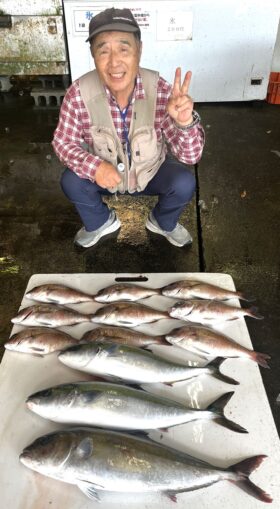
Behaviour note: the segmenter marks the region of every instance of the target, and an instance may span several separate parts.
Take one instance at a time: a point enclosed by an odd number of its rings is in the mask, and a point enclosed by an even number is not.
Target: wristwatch
[[[199,115],[196,111],[193,111],[192,116],[193,114],[193,119],[192,123],[189,124],[185,126],[181,126],[175,122],[174,123],[177,128],[184,131],[189,129],[193,127],[198,124],[201,120],[200,116]]]

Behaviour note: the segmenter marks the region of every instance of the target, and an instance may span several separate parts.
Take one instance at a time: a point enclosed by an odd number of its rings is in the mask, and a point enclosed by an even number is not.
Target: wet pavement
[[[245,318],[254,349],[271,355],[270,370],[261,368],[261,372],[278,432],[280,428],[280,414],[276,399],[280,391],[279,376],[279,311],[279,233],[280,213],[279,190],[280,150],[280,107],[264,103],[198,104],[197,109],[202,117],[207,137],[207,141],[202,161],[194,171],[197,178],[197,195],[180,220],[191,232],[194,238],[193,247],[175,248],[164,239],[150,233],[144,227],[147,214],[155,198],[109,198],[110,206],[114,207],[122,223],[121,230],[93,248],[82,252],[73,246],[73,237],[80,225],[79,218],[60,190],[59,179],[62,168],[53,153],[50,143],[58,118],[58,108],[34,108],[31,97],[2,95],[0,99],[0,142],[1,146],[0,175],[0,273],[1,288],[0,309],[1,321],[0,328],[2,345],[11,333],[11,318],[16,314],[29,279],[35,273],[93,273],[130,272],[140,274],[144,272],[199,272],[226,273],[232,276],[237,289],[255,298],[254,304],[265,317],[262,321]]]

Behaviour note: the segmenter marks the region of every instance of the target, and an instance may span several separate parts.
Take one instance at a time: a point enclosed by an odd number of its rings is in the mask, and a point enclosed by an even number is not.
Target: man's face
[[[97,35],[94,39],[91,45],[91,50],[98,73],[101,80],[109,89],[116,98],[121,97],[129,97],[133,90],[136,76],[138,71],[141,52],[141,42],[136,40],[132,33],[122,32],[105,32]]]

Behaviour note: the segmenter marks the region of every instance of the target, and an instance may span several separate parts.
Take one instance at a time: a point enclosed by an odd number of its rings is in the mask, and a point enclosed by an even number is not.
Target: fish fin
[[[228,429],[239,433],[248,433],[248,432],[245,428],[238,424],[230,420],[223,416],[224,417],[220,417],[214,418],[215,422]]]
[[[220,372],[220,368],[223,363],[225,359],[221,357],[218,357],[205,365],[209,368],[213,368],[213,370],[212,375],[216,378],[227,383],[234,385],[239,385],[240,382],[239,382],[232,378],[228,376],[223,374]]]
[[[233,480],[229,481],[238,485],[242,489],[257,499],[267,503],[271,503],[273,499],[270,495],[263,490],[257,486],[251,481],[249,479],[250,474],[261,465],[262,461],[268,456],[265,455],[258,455],[244,460],[230,467],[229,470],[232,470],[237,473],[240,477],[240,479],[235,481]]]
[[[208,351],[207,351],[201,347],[200,348],[196,346],[192,345],[190,349],[189,347],[189,351],[203,358],[210,356],[211,356],[211,353]]]
[[[258,311],[258,308],[254,306],[251,307],[244,310],[248,316],[253,317],[251,318],[260,319],[258,320],[264,319],[264,315],[263,317]]]
[[[234,391],[232,391],[224,394],[207,406],[206,411],[211,411],[217,414],[222,415],[225,407],[230,399],[231,399],[234,393]]]
[[[224,413],[224,409],[228,402],[234,394],[234,391],[224,394],[208,406],[206,410],[214,413],[214,421],[228,429],[241,433],[249,433],[246,429],[230,420],[225,417]]]
[[[164,432],[168,432],[169,429],[167,428],[158,428],[159,431]]]
[[[96,489],[95,485],[86,481],[79,481],[77,484],[77,485],[82,492],[89,498],[92,500],[97,500],[95,501],[101,502],[100,497]]]
[[[92,454],[93,450],[93,442],[91,438],[89,437],[85,437],[87,438],[82,439],[78,445],[76,451],[77,454],[80,458],[85,459],[89,458]]]
[[[142,430],[120,430],[118,431],[126,435],[134,436],[136,437],[152,444],[158,444],[158,442],[159,438],[163,438],[161,436],[153,438],[149,435],[149,431],[148,431]],[[150,430],[150,431],[154,431],[155,430]]]
[[[60,305],[61,303],[59,300],[59,299],[53,297],[49,297],[48,300],[49,303],[51,304],[55,304]]]
[[[176,493],[172,492],[164,492],[164,493],[172,502],[177,503],[177,498]]]
[[[111,356],[109,357],[114,357],[117,351],[117,354],[120,346],[121,345],[112,343],[110,341],[106,339],[107,340],[100,342],[105,345],[106,348],[106,352]],[[102,355],[103,350],[102,348],[96,353],[101,353]]]
[[[43,358],[45,354],[36,353],[34,352],[30,352],[30,355],[34,357],[38,357],[36,358],[40,357],[38,358]]]
[[[256,300],[256,298],[251,296],[250,297],[245,295],[243,292],[236,292],[236,296],[241,300],[244,300],[248,302],[252,302]]]
[[[141,347],[143,350],[153,353],[153,351],[151,347],[151,345],[145,345]]]
[[[130,429],[128,430],[124,430],[123,433],[126,434],[138,437],[138,438],[142,438],[152,441],[154,441],[150,438],[149,433],[150,432],[143,430],[134,430]]]
[[[51,321],[49,321],[46,319],[41,318],[40,320],[38,319],[37,321],[41,326],[53,328],[54,327]]]
[[[262,489],[256,485],[249,479],[245,480],[239,481],[230,481],[238,486],[247,493],[252,496],[258,500],[261,500],[262,502],[271,503],[273,500],[270,494],[269,494]]]
[[[261,366],[265,368],[271,369],[267,362],[267,360],[271,359],[271,357],[270,355],[258,352],[253,352],[251,353],[255,355],[251,357]]]
[[[144,392],[150,392],[148,391],[143,387],[139,384],[135,383],[130,383],[126,381],[123,381],[123,385],[130,386],[128,387],[143,391]]]

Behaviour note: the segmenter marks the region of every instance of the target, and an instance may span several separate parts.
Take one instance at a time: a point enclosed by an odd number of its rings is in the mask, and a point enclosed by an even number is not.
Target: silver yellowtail
[[[243,293],[234,291],[230,291],[222,288],[215,285],[200,281],[194,280],[182,280],[170,284],[166,286],[161,288],[162,295],[178,299],[193,299],[198,298],[202,299],[227,300],[232,298],[236,298],[244,300],[252,300],[245,297]]]
[[[244,347],[228,337],[209,328],[204,326],[192,325],[189,325],[174,329],[164,336],[168,342],[200,356],[206,357],[211,356],[215,357],[232,358],[237,357],[250,359],[256,362],[263,367],[268,368],[267,360],[271,358],[269,355],[251,350]]]
[[[72,309],[52,304],[42,304],[28,307],[21,310],[16,317],[11,320],[14,324],[17,324],[27,326],[36,326],[49,327],[53,328],[63,326],[69,326],[85,322],[91,321],[92,315],[88,315],[72,310]]]
[[[212,420],[216,421],[225,427],[234,431],[246,433],[245,429],[226,418],[223,410],[234,393],[232,392],[223,395],[215,401],[204,410],[192,409],[166,398],[151,394],[143,390],[121,385],[104,382],[79,382],[59,385],[45,389],[30,396],[26,402],[27,407],[38,415],[56,422],[95,426],[105,428],[128,430],[138,430],[165,429],[172,426],[198,420]]]
[[[142,383],[162,383],[171,384],[175,382],[191,379],[200,375],[212,375],[228,383],[235,384],[239,384],[235,380],[220,373],[219,368],[223,360],[214,361],[203,367],[188,366],[167,360],[151,352],[139,348],[126,345],[121,345],[105,341],[107,342],[88,343],[82,344],[68,348],[58,355],[59,360],[66,365],[72,368],[92,374],[131,382]]]
[[[243,308],[231,306],[222,302],[211,300],[199,300],[191,299],[189,300],[177,302],[170,308],[169,313],[171,317],[183,320],[205,324],[209,324],[221,322],[229,320],[234,320],[242,317],[249,316],[253,318],[260,319],[264,318],[257,312],[255,307],[243,309]]]
[[[77,344],[78,340],[66,333],[52,328],[44,327],[26,327],[21,331],[11,336],[5,344],[6,349],[27,354],[46,355],[63,349],[70,346]]]
[[[125,344],[133,346],[144,347],[155,344],[162,345],[168,345],[164,338],[164,336],[160,335],[145,334],[141,332],[122,327],[106,326],[102,327],[96,327],[95,329],[88,331],[82,336],[81,341],[100,341],[105,340],[109,338],[110,342]]]
[[[142,324],[154,322],[161,319],[166,319],[170,318],[167,312],[158,310],[146,305],[138,303],[118,302],[114,304],[108,304],[98,309],[92,318],[92,322],[108,325],[112,325],[130,327],[135,327]]]
[[[154,442],[150,439],[133,436],[124,433],[88,428],[78,427],[51,433],[37,438],[34,442],[24,449],[20,456],[20,461],[27,467],[46,476],[75,485],[91,499],[98,498],[98,492],[141,493],[163,493],[175,502],[177,493],[194,490],[227,480],[236,485],[257,499],[266,502],[272,502],[272,497],[250,481],[249,476],[255,469],[259,467],[266,456],[262,455],[255,456],[244,460],[227,468],[220,468],[169,447]]]

